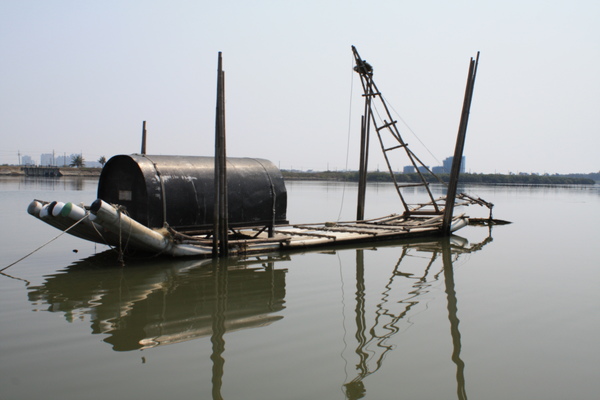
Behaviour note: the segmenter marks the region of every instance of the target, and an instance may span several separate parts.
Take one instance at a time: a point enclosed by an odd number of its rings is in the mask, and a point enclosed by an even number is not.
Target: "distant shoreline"
[[[67,167],[60,167],[58,168],[62,176],[70,176],[93,177],[100,177],[101,168],[89,168],[85,167],[81,168]],[[0,176],[26,176],[22,166],[12,166],[0,165]]]
[[[460,183],[481,184],[524,185],[592,185],[600,183],[600,173],[555,175],[521,174],[513,174],[509,175],[499,174],[482,174],[462,173],[460,177]],[[358,171],[322,171],[318,172],[314,171],[307,172],[282,170],[284,180],[302,180],[335,181],[358,182]],[[60,173],[64,176],[99,177],[102,169],[98,168],[91,168],[59,167]],[[0,176],[26,176],[22,166],[14,166],[0,165]],[[367,176],[367,182],[392,182],[390,175],[386,172],[369,172]],[[415,182],[418,178],[417,174],[399,174],[394,175],[398,182],[403,183]],[[447,174],[438,175],[443,181],[447,182],[448,178]]]
[[[503,175],[505,174],[482,174],[462,173],[459,178],[459,183],[470,184],[486,184],[517,185],[593,185],[600,182],[600,173],[589,174],[549,175],[525,174]],[[291,171],[283,170],[282,173],[285,180],[312,180],[358,182],[358,171],[353,171],[340,172],[336,171],[312,172]],[[369,172],[367,175],[367,182],[392,182],[390,174],[386,172]],[[417,173],[407,174],[403,174],[399,173],[394,175],[398,183],[413,183],[419,181],[419,177]],[[440,174],[439,176],[444,182],[448,182],[449,174]],[[438,180],[430,179],[431,184]]]

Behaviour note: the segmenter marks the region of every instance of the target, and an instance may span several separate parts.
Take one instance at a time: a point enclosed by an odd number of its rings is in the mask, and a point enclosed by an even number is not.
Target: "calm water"
[[[13,277],[0,276],[0,399],[309,399],[596,399],[600,390],[598,375],[600,355],[600,264],[598,260],[600,193],[598,185],[592,188],[506,187],[469,187],[468,191],[496,204],[494,216],[515,222],[495,229],[467,227],[450,243],[442,241],[396,243],[388,246],[333,250],[249,260],[230,260],[227,270],[205,261],[152,259],[130,260],[125,268],[116,266],[116,255],[105,247],[63,235],[5,272]],[[91,203],[95,198],[96,181],[83,179],[29,180],[22,178],[0,178],[1,269],[61,233],[26,214],[26,207],[33,198]],[[312,222],[353,218],[356,187],[336,183],[288,182],[288,218],[293,222]],[[367,218],[398,211],[391,185],[369,187]]]

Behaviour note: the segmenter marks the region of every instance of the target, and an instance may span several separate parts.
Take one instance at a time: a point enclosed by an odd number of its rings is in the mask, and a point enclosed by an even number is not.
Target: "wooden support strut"
[[[459,176],[463,153],[471,103],[474,87],[479,56],[479,51],[475,60],[471,57],[468,76],[466,86],[462,112],[454,155],[446,198],[446,202],[444,210],[444,217],[442,225],[442,235],[451,235],[451,226]]]
[[[390,151],[400,148],[408,147],[407,146],[407,144],[402,144],[388,148],[385,148],[383,151],[387,152]]]
[[[398,121],[394,121],[390,122],[387,122],[382,125],[378,127],[377,126],[377,131],[379,131],[383,129],[387,128],[396,124],[397,122]]]

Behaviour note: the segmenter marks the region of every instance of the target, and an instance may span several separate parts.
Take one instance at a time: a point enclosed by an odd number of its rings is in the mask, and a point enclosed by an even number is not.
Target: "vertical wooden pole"
[[[360,160],[358,182],[357,215],[356,217],[357,221],[364,220],[364,212],[366,193],[366,188],[368,165],[369,144],[370,132],[370,125],[372,116],[371,105],[371,100],[373,92],[372,67],[361,59],[355,47],[352,45],[352,49],[356,64],[354,70],[360,75],[365,97],[364,109],[364,113],[361,119],[361,131]]]
[[[366,172],[366,161],[365,157],[366,151],[366,138],[365,119],[364,114],[361,119],[361,135],[359,168],[358,185],[357,213],[356,220],[364,220],[364,209],[366,190]]]
[[[141,154],[144,155],[146,154],[146,139],[147,135],[146,128],[146,121],[143,121],[142,139],[141,148]]]
[[[213,244],[212,253],[213,257],[218,257],[219,253],[220,211],[220,164],[219,160],[220,154],[219,123],[219,96],[220,86],[221,54],[219,51],[218,56],[217,94],[216,114],[215,127],[215,142],[214,165],[214,170],[213,215]]]
[[[218,59],[217,99],[216,110],[215,135],[215,158],[214,197],[213,250],[213,256],[220,256],[224,257],[228,255],[228,221],[227,198],[226,157],[225,124],[224,73],[222,69],[222,53],[218,52]]]
[[[442,227],[442,235],[451,235],[451,225],[456,194],[465,141],[470,109],[479,57],[478,51],[476,60],[471,58],[464,99],[463,106],[457,139],[450,176],[449,184],[446,197]]]
[[[220,255],[224,257],[228,256],[228,194],[227,190],[226,141],[225,116],[225,74],[221,69],[221,84],[220,107],[220,127],[221,149],[220,164],[221,162],[220,173],[220,188],[221,192],[220,199],[221,204],[220,205],[221,234],[220,243],[221,241]]]
[[[361,142],[360,155],[359,178],[358,193],[357,216],[357,220],[364,220],[364,212],[366,196],[366,191],[368,167],[370,132],[370,126],[372,119],[371,101],[373,94],[373,88],[371,76],[367,76],[366,81],[365,106],[364,113],[361,122]]]

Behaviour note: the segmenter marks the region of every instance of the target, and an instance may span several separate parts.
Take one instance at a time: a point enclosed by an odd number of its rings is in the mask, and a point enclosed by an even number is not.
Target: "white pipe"
[[[98,198],[91,206],[91,211],[96,217],[94,222],[116,235],[121,235],[123,244],[128,243],[134,247],[138,247],[158,253],[162,253],[177,256],[194,256],[211,254],[212,251],[192,246],[177,245],[168,237],[166,232],[161,232],[149,228],[141,224],[119,211],[111,205]]]
[[[43,206],[42,203],[36,200],[33,200],[29,205],[27,209],[27,212],[31,215],[35,217],[40,217],[40,210],[41,212]]]
[[[65,204],[61,207],[60,214],[61,216],[68,217],[76,221],[84,217],[86,213],[85,209],[74,204],[70,202]],[[62,203],[57,203],[60,204]],[[56,206],[55,209],[56,211]]]
[[[56,217],[57,216],[60,214],[62,210],[65,205],[65,203],[61,202],[57,202],[53,208],[52,211],[52,216]]]
[[[170,247],[170,243],[165,236],[157,232],[146,227],[122,213],[109,204],[97,198],[91,206],[91,211],[96,217],[95,222],[114,234],[121,235],[123,239],[123,243],[129,242],[135,246],[139,246],[158,252],[165,252]]]
[[[451,232],[453,232],[458,230],[468,225],[468,218],[464,216],[464,214],[459,215],[461,216],[456,217],[454,221],[452,223],[450,228]]]
[[[43,219],[47,217],[48,217],[49,213],[48,208],[49,208],[49,204],[46,204],[45,206],[44,204],[40,210],[39,214],[39,218]]]

